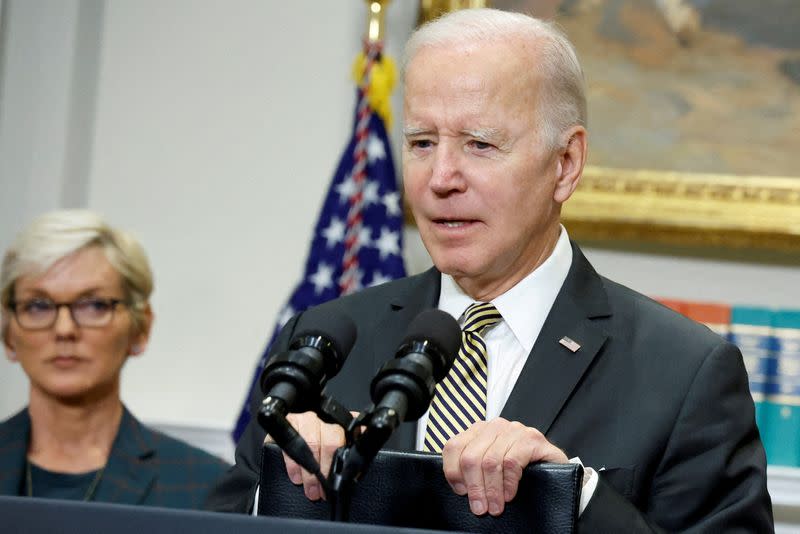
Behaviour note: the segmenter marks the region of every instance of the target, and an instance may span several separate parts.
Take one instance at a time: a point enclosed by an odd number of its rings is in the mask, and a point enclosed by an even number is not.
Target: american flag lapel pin
[[[580,349],[581,345],[567,336],[563,336],[558,342],[569,350],[574,353]]]

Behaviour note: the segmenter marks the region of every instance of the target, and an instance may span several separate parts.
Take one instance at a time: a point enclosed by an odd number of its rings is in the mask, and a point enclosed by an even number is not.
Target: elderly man
[[[325,304],[333,312],[349,314],[358,324],[359,338],[343,370],[329,388],[353,410],[368,405],[367,385],[381,363],[392,355],[409,322],[421,311],[435,306],[459,318],[466,331],[475,320],[488,326],[470,334],[471,351],[463,350],[422,421],[403,425],[390,444],[396,448],[442,451],[445,476],[457,494],[467,495],[473,513],[499,515],[515,494],[523,466],[537,461],[562,462],[579,457],[586,467],[580,507],[580,526],[590,531],[767,531],[773,528],[764,453],[756,427],[746,374],[739,350],[703,327],[597,274],[560,224],[560,209],[579,183],[587,152],[586,110],[581,68],[570,42],[552,25],[521,15],[489,10],[466,10],[446,16],[418,30],[407,44],[403,166],[405,193],[435,267],[429,271]],[[237,467],[211,502],[214,508],[245,511],[251,505],[263,432],[253,425],[238,446]],[[327,470],[333,449],[343,442],[342,433],[309,413],[291,417]],[[315,479],[289,461],[288,474],[313,500],[322,496]],[[297,319],[288,323],[274,350],[285,349]]]

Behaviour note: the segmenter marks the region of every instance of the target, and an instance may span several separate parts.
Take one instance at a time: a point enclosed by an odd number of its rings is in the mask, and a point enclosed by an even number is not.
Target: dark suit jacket
[[[578,526],[588,532],[644,532],[661,529],[684,531],[723,532],[739,531],[766,532],[773,528],[770,498],[766,486],[766,457],[757,431],[745,367],[739,350],[703,326],[673,312],[650,299],[598,275],[574,244],[572,266],[501,415],[542,431],[551,442],[599,471],[599,484]],[[358,339],[341,373],[329,383],[329,390],[353,410],[369,405],[369,382],[385,360],[392,357],[410,321],[423,310],[437,306],[440,282],[439,272],[432,270],[321,305],[352,316],[358,328]],[[208,505],[215,509],[244,512],[251,506],[264,432],[252,423],[237,447],[237,465],[214,491]],[[415,423],[405,423],[388,444],[394,448],[414,449]],[[286,325],[272,352],[286,349],[298,318]],[[558,343],[565,335],[582,345],[575,354]]]
[[[136,504],[176,508],[199,509],[214,484],[229,466],[217,457],[144,426],[124,408],[121,424],[93,501],[123,504]],[[29,442],[30,422],[28,411],[24,409],[0,425],[0,495],[24,495],[26,456]]]

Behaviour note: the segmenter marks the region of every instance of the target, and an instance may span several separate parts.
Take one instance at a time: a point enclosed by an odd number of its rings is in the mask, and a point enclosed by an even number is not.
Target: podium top
[[[276,532],[291,534],[362,532],[423,534],[437,531],[343,523],[270,517],[254,517],[242,515],[182,510],[155,507],[67,501],[22,497],[0,497],[0,512],[4,532],[24,532],[30,534],[83,534],[87,532],[113,532],[117,534],[173,534],[177,532],[190,532],[194,534],[226,534],[233,532],[240,534],[262,534],[266,532]]]

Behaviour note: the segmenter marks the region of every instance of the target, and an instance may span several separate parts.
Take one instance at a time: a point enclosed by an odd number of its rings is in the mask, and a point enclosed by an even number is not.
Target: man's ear
[[[554,199],[557,203],[561,204],[568,200],[578,185],[581,178],[587,155],[587,132],[583,126],[575,126],[564,134],[567,139],[566,146],[557,154],[556,177],[556,187],[554,193]]]
[[[134,356],[140,355],[146,350],[154,317],[150,305],[147,304],[143,314],[144,316],[144,320],[138,332],[133,335],[129,351],[129,355]]]

